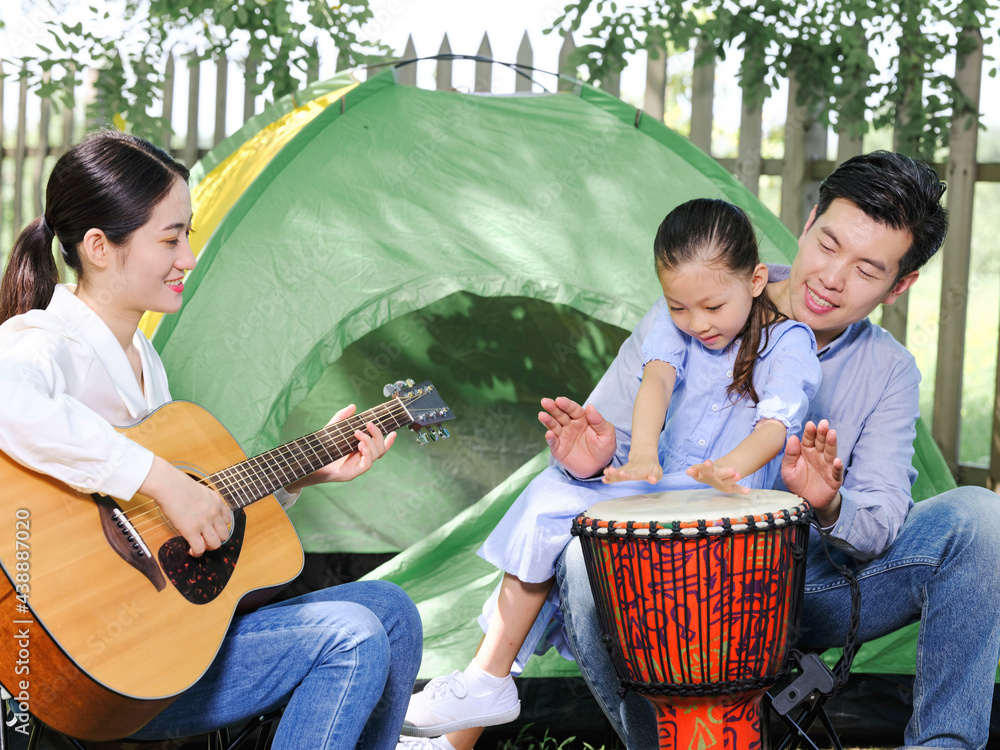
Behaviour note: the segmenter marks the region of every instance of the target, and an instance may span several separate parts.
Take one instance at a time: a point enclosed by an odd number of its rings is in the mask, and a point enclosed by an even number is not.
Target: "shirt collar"
[[[857,337],[863,325],[868,323],[867,317],[866,319],[851,324],[835,339],[817,352],[818,357],[821,359],[827,356],[835,355],[838,351],[851,344]]]
[[[88,343],[109,374],[120,397],[133,418],[137,418],[149,411],[146,399],[126,354],[110,329],[97,313],[75,295],[69,285],[56,285],[47,311],[56,317],[74,333]],[[147,369],[143,360],[143,370]]]

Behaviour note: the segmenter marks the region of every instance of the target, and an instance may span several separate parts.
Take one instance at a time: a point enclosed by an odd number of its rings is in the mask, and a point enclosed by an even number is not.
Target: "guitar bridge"
[[[166,579],[138,532],[113,499],[106,495],[95,493],[92,496],[98,508],[103,532],[111,548],[127,563],[145,576],[158,591],[164,590],[166,583]]]
[[[151,557],[151,553],[139,534],[135,529],[131,522],[120,509],[116,507],[112,512],[112,516],[122,536],[126,538],[127,542],[132,544],[135,554],[140,558],[144,556]]]

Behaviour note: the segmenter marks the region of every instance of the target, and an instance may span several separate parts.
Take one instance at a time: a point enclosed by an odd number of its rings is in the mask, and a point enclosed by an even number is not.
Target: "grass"
[[[606,750],[603,745],[597,748],[587,742],[577,743],[576,738],[572,736],[561,741],[550,736],[547,729],[539,740],[532,732],[532,725],[523,726],[516,739],[505,741],[498,745],[497,750]]]

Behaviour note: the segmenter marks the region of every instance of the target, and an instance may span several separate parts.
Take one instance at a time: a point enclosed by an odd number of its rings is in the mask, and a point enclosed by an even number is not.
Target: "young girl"
[[[452,733],[424,745],[430,748],[471,748],[482,727],[515,719],[520,706],[509,670],[528,656],[520,650],[544,606],[554,611],[558,604],[551,595],[555,563],[570,538],[570,519],[602,499],[709,485],[721,491],[746,493],[755,488],[770,488],[777,477],[787,434],[798,433],[821,376],[811,329],[781,316],[764,292],[768,269],[760,263],[753,227],[743,211],[725,201],[697,199],[677,207],[661,224],[654,243],[655,264],[666,301],[643,345],[644,365],[634,408],[632,443],[626,465],[606,468],[602,483],[571,480],[553,484],[551,492],[522,493],[483,546],[479,555],[506,571],[495,605],[484,610],[488,627],[483,643],[467,670],[434,680],[411,700],[403,732],[420,738]]]
[[[188,240],[192,221],[187,169],[147,142],[114,131],[94,135],[59,158],[47,185],[45,213],[26,227],[14,245],[0,290],[0,449],[18,462],[87,493],[104,493],[125,504],[138,492],[153,499],[196,556],[222,546],[233,514],[221,496],[112,428],[136,423],[170,399],[164,365],[137,326],[145,310],[173,313],[180,309],[185,274],[196,265]],[[235,617],[215,659],[203,676],[137,734],[148,739],[197,735],[284,707],[273,748],[394,747],[421,656],[420,618],[408,597],[393,585],[373,582],[342,585]],[[324,481],[347,481],[366,471],[395,440],[368,423],[368,432],[356,431],[360,449],[278,493],[286,508],[302,487]],[[52,240],[77,278],[75,286],[57,284]],[[339,420],[353,414],[353,405],[334,416]]]

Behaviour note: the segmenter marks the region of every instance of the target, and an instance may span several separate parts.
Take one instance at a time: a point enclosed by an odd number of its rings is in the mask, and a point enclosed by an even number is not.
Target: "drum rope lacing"
[[[846,579],[851,593],[851,610],[846,640],[843,649],[843,656],[832,671],[834,676],[834,686],[827,699],[835,698],[842,688],[846,685],[857,649],[857,636],[860,626],[861,609],[860,592],[860,586],[855,572],[845,565],[834,562],[830,554],[829,547],[825,534],[817,519],[813,516],[811,524],[819,533],[825,555],[830,565]],[[791,655],[797,662],[803,654],[800,650],[792,649]]]
[[[644,522],[626,521],[623,526],[616,526],[617,522],[613,520],[607,521],[581,516],[573,520],[574,533],[595,536],[613,535],[628,538],[670,537],[676,535],[692,538],[723,536],[761,529],[771,530],[790,524],[809,523],[809,513],[804,513],[798,508],[763,513],[761,519],[749,515],[738,518],[736,523],[730,518],[723,518],[710,527],[703,518],[689,524],[676,521],[665,524],[655,521]]]

